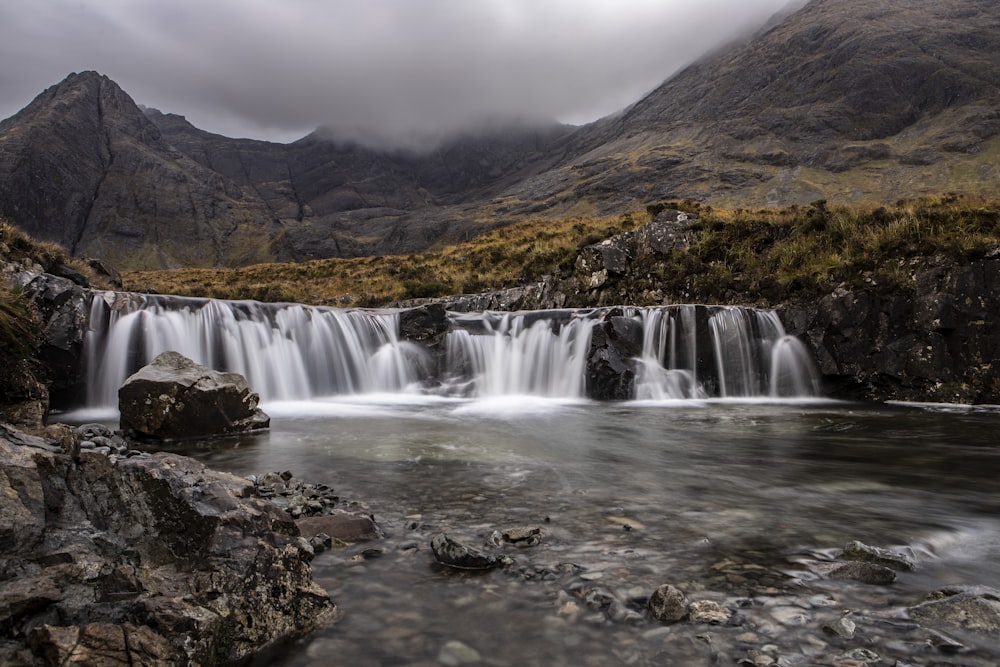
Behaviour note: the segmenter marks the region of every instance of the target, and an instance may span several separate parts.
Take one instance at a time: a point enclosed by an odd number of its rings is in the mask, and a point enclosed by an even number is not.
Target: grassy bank
[[[562,267],[570,268],[580,248],[612,235],[632,229],[645,221],[645,215],[635,217],[628,215],[611,218],[570,218],[558,220],[529,220],[495,230],[470,241],[411,255],[319,260],[297,263],[255,265],[236,269],[190,269],[127,273],[123,275],[125,287],[132,290],[151,289],[161,293],[231,299],[250,299],[335,305],[376,306],[402,299],[480,292],[515,286]]]
[[[700,231],[697,241],[685,252],[676,251],[669,262],[659,262],[647,281],[669,295],[689,294],[702,302],[743,302],[771,304],[792,298],[825,294],[841,285],[889,290],[912,286],[912,263],[935,255],[944,262],[962,264],[980,257],[1000,247],[1000,201],[945,196],[904,201],[888,206],[874,204],[830,205],[820,200],[808,206],[761,210],[693,208],[700,217],[694,227]]]
[[[893,205],[834,205],[819,201],[807,206],[776,209],[721,209],[690,202],[665,202],[619,217],[524,221],[463,243],[412,255],[321,260],[298,263],[258,265],[232,270],[196,269],[129,273],[124,276],[125,288],[191,296],[375,307],[399,299],[479,292],[515,286],[554,272],[569,273],[581,247],[647,223],[661,208],[676,207],[698,216],[693,228],[699,232],[692,247],[633,270],[631,293],[656,292],[669,301],[772,303],[792,297],[824,293],[842,284],[893,289],[909,285],[911,260],[935,254],[960,263],[982,256],[1000,244],[1000,201],[944,196],[897,202]]]

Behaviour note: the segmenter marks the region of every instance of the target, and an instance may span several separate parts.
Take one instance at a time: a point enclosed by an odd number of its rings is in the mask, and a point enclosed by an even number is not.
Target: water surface
[[[288,470],[306,482],[323,482],[337,489],[345,508],[372,513],[388,535],[383,541],[336,549],[316,556],[313,569],[343,613],[342,621],[297,643],[278,658],[282,665],[489,665],[733,664],[763,652],[785,665],[846,664],[852,650],[868,647],[887,665],[897,660],[922,665],[949,658],[926,631],[908,620],[904,610],[944,584],[1000,585],[1000,449],[996,446],[1000,412],[989,409],[850,404],[818,401],[663,401],[604,403],[513,397],[477,401],[394,395],[264,405],[273,418],[270,433],[243,439],[190,443],[180,449],[219,469],[242,475]],[[515,566],[483,574],[460,573],[436,565],[427,543],[437,531],[481,548],[494,530],[526,525],[542,527],[542,544],[528,548],[505,547]],[[828,580],[815,574],[813,563],[831,558],[850,540],[903,550],[917,560],[917,569],[887,586]],[[736,612],[728,623],[660,625],[644,613],[645,598],[662,583],[673,583],[693,599],[711,599]],[[950,633],[963,647],[959,664],[990,665],[1000,660],[998,638]],[[822,627],[846,613],[859,627],[854,639],[835,638]]]

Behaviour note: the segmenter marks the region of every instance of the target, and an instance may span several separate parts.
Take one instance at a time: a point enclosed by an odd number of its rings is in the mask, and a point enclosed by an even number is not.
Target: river
[[[988,408],[840,403],[814,399],[597,402],[510,396],[477,400],[394,394],[264,404],[273,419],[269,433],[246,438],[187,443],[177,450],[240,476],[287,470],[307,482],[328,484],[337,491],[343,508],[372,514],[387,535],[383,540],[333,549],[316,556],[313,571],[342,611],[342,620],[267,659],[282,665],[652,665],[769,664],[792,665],[921,664],[995,665],[1000,659],[1000,638],[954,631],[935,635],[907,618],[905,609],[946,584],[1000,585],[1000,412]],[[900,551],[914,558],[917,567],[888,586],[825,578],[821,569],[851,540]],[[715,601],[732,614],[727,622],[660,624],[645,613],[645,599],[663,583],[671,583],[691,598]],[[436,564],[428,542],[438,531],[477,548],[507,552],[515,565],[485,573],[460,572]],[[521,526],[541,527],[541,543],[527,548],[483,546],[495,532]],[[850,640],[822,629],[847,615],[858,628]]]
[[[87,409],[114,412],[117,388],[128,375],[164,350],[178,350],[204,365],[245,375],[272,417],[270,432],[245,438],[192,442],[175,447],[218,469],[245,476],[287,471],[303,481],[335,488],[341,509],[373,515],[386,537],[317,554],[313,572],[343,612],[340,621],[265,659],[288,666],[474,665],[857,665],[955,664],[993,667],[1000,659],[998,635],[918,625],[907,610],[946,585],[1000,586],[1000,408],[839,403],[824,400],[815,369],[801,342],[786,335],[774,312],[712,305],[514,313],[449,313],[414,332],[412,312],[359,311],[106,293],[93,301],[87,345]],[[830,577],[843,547],[854,540],[909,556],[917,565],[887,585]],[[659,623],[646,612],[647,599],[663,584],[672,584],[693,601],[715,603],[716,622]],[[429,544],[438,533],[492,554],[505,553],[514,563],[487,573],[459,571],[438,564]],[[539,543],[522,548],[499,539],[505,531],[525,528],[540,535]],[[627,391],[635,400],[590,400],[595,393]]]

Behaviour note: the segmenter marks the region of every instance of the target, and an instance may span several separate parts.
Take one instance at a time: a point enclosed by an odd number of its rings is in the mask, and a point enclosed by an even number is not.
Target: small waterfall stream
[[[590,395],[596,364],[616,364],[630,373],[633,399],[676,399],[817,396],[818,380],[807,350],[796,338],[786,335],[776,314],[768,310],[720,306],[669,306],[646,308],[536,311],[517,313],[447,313],[446,332],[436,340],[419,343],[400,338],[400,310],[351,310],[241,301],[235,302],[106,292],[93,297],[84,360],[87,373],[87,408],[114,408],[120,383],[160,353],[172,349],[206,366],[243,374],[265,402],[310,399],[349,394],[414,392],[467,397],[491,397],[516,394],[563,398],[584,398]],[[612,333],[597,339],[592,333],[617,318],[635,329],[641,328],[641,352],[632,351]]]

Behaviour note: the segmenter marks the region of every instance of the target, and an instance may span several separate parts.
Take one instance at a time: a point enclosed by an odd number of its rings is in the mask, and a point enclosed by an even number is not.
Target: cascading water
[[[616,354],[617,368],[633,381],[635,399],[696,399],[716,397],[767,397],[816,396],[819,386],[807,351],[797,339],[787,336],[773,311],[723,306],[670,306],[647,308],[539,311],[516,313],[448,314],[444,339],[430,345],[400,339],[400,312],[322,308],[291,304],[269,304],[110,293],[94,295],[85,350],[88,408],[114,408],[120,383],[160,353],[171,349],[213,369],[242,373],[264,401],[305,400],[348,394],[420,392],[466,397],[491,397],[515,394],[575,399],[592,395],[590,384]],[[618,347],[612,322],[620,320],[642,333],[641,355]],[[599,326],[606,329],[599,341],[592,336]]]
[[[797,338],[787,335],[776,313],[769,310],[736,307],[683,305],[666,308],[646,309],[643,313],[643,350],[638,366],[636,397],[640,399],[691,399],[712,396],[727,398],[816,396],[819,392],[818,377],[807,350]],[[703,323],[704,331],[700,331],[699,323]]]
[[[532,319],[523,314],[485,313],[454,320],[452,324],[473,323],[482,331],[473,334],[467,328],[457,328],[448,334],[446,344],[448,375],[457,380],[453,385],[464,386],[467,394],[478,397],[517,394],[576,398],[585,396],[585,370],[592,329],[596,321],[582,317],[572,317],[564,322],[552,319]]]
[[[134,297],[117,304],[117,295],[111,293],[93,298],[86,344],[89,407],[108,407],[117,405],[117,390],[123,380],[163,351],[174,350],[207,367],[243,374],[263,400],[304,400],[324,395],[404,391],[427,374],[427,353],[414,344],[397,340],[398,317],[395,313],[314,308],[290,304],[273,305],[254,302],[233,302],[150,296]]]

